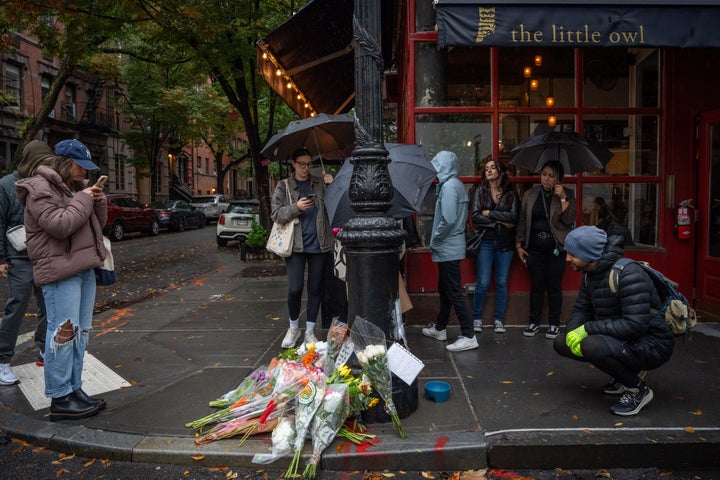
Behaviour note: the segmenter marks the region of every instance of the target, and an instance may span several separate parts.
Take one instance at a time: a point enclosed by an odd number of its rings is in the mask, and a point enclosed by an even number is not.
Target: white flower
[[[363,365],[368,363],[368,359],[367,355],[363,352],[358,352],[357,355],[358,361]]]
[[[282,417],[273,431],[271,436],[273,448],[279,454],[288,453],[293,449],[295,438],[295,432],[294,421],[292,417]]]

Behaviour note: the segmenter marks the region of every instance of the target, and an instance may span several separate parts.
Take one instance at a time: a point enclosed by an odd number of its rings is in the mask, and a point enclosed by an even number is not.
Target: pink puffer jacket
[[[107,219],[107,205],[105,201],[95,202],[91,196],[81,192],[73,194],[57,173],[49,167],[42,166],[37,169],[37,175],[17,181],[16,188],[20,202],[25,206],[25,222],[28,254],[32,263],[35,283],[40,286],[68,278],[76,274],[101,265],[106,253],[103,243],[102,229]]]

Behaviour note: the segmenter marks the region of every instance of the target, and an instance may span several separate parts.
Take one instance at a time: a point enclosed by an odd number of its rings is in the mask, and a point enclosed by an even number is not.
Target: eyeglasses
[[[311,168],[312,164],[312,163],[299,162],[295,162],[298,166],[302,168],[307,169]]]

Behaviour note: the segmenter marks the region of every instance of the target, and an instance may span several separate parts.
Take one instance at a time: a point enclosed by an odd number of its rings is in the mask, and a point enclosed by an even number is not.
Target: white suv
[[[208,222],[213,221],[217,221],[222,213],[224,213],[231,203],[224,195],[216,194],[217,195],[198,196],[193,198],[190,203],[199,210],[204,213]]]

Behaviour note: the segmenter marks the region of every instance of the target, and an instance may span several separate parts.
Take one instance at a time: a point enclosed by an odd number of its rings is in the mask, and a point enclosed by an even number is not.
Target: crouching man
[[[610,408],[612,413],[625,416],[635,415],[653,399],[653,392],[644,382],[646,371],[657,368],[669,360],[674,347],[673,333],[663,317],[656,314],[662,303],[652,280],[639,265],[632,263],[627,266],[619,277],[619,286],[615,294],[609,288],[609,278],[613,265],[623,254],[622,237],[611,236],[609,240],[604,231],[594,226],[582,226],[570,231],[565,241],[566,259],[574,271],[583,272],[579,290],[565,334],[559,335],[554,341],[554,349],[558,354],[575,360],[592,363],[595,367],[612,377],[610,381],[602,390],[607,394],[622,395],[619,401]]]

